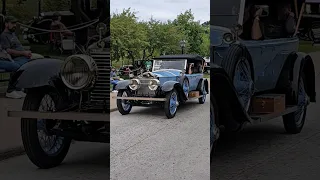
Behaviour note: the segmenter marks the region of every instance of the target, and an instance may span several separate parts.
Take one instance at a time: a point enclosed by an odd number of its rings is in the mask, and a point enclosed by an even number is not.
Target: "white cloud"
[[[203,22],[210,20],[210,0],[111,0],[111,12],[122,12],[123,9],[131,8],[134,11],[138,12],[138,16],[140,20],[148,20],[152,17],[155,19],[163,21],[170,19],[172,20],[176,18],[177,15],[184,12],[189,9],[191,9],[195,17],[195,20]]]

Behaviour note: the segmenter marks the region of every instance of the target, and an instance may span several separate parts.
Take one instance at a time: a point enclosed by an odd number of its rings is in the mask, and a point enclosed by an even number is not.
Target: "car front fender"
[[[168,81],[164,83],[161,87],[161,91],[166,92],[168,92],[174,89],[176,89],[178,92],[181,99],[186,100],[188,99],[184,93],[183,88],[179,82],[175,81]]]
[[[242,126],[245,122],[251,122],[251,119],[245,110],[242,106],[241,102],[239,100],[237,92],[227,72],[221,67],[217,65],[212,64],[210,71],[210,86],[213,88],[210,88],[211,94],[210,96],[214,97],[219,107],[219,119],[224,122],[219,123],[226,126],[226,130],[231,131],[236,131],[241,130]]]
[[[13,74],[11,81],[16,87],[28,89],[33,88],[47,86],[52,86],[53,81],[57,80],[55,79],[60,79],[60,71],[62,64],[63,66],[64,61],[56,59],[42,58],[44,59],[39,59],[31,61],[25,64],[18,69],[16,73]]]
[[[116,88],[115,86],[116,90],[123,90],[127,89],[130,83],[130,80],[121,80],[123,81],[119,81],[116,86]]]

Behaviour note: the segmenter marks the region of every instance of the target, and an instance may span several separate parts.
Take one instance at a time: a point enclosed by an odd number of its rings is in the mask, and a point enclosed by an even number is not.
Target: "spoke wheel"
[[[166,99],[164,107],[165,113],[168,119],[170,119],[174,117],[177,111],[177,108],[179,104],[178,95],[177,91],[174,88],[173,90],[168,93],[167,92]]]
[[[63,161],[68,152],[71,143],[71,139],[55,135],[50,131],[55,127],[59,126],[59,121],[55,120],[35,119],[24,119],[24,117],[21,121],[21,131],[24,148],[30,160],[37,166],[45,169],[57,166]],[[44,89],[37,90],[39,91],[28,92],[23,105],[23,110],[28,111],[53,112],[56,111],[59,104],[63,102],[58,94],[50,90]]]
[[[253,93],[253,82],[251,74],[252,74],[248,60],[246,58],[242,57],[237,63],[235,69],[234,75],[233,82],[238,94],[240,101],[245,109],[247,112],[248,110],[250,105],[251,97]]]
[[[304,78],[303,74],[299,79],[297,101],[298,110],[294,112],[287,115],[284,115],[283,118],[284,126],[287,132],[293,134],[300,133],[303,127],[305,122],[307,109],[308,103],[308,96],[305,89]]]
[[[132,104],[130,104],[129,100],[119,99],[117,99],[117,107],[119,112],[123,115],[125,115],[130,113],[132,108]],[[131,97],[131,95],[130,91],[126,90],[121,90],[119,91],[117,96],[120,97]]]
[[[220,135],[219,126],[218,111],[218,107],[216,101],[214,97],[211,97],[210,104],[210,159],[212,160],[213,155],[217,144],[217,140],[218,140]]]

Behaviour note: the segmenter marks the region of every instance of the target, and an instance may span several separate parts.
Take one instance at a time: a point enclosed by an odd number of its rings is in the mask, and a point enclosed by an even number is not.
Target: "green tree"
[[[110,25],[111,37],[111,57],[113,61],[118,61],[122,59],[129,58],[133,61],[134,59],[139,57],[142,58],[142,53],[145,48],[149,46],[147,39],[147,32],[145,28],[145,23],[139,23],[137,20],[136,12],[131,12],[129,7],[129,9],[124,9],[122,13],[118,14],[114,13],[112,16]]]

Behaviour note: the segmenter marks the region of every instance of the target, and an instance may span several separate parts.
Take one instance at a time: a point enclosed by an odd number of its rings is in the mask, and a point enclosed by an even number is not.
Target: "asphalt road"
[[[163,110],[159,108],[148,108],[134,107],[129,115],[123,116],[117,111],[111,113],[111,169],[109,163],[110,157],[109,144],[89,143],[79,143],[73,144],[69,153],[63,164],[59,167],[47,170],[41,170],[34,166],[25,155],[20,156],[0,161],[0,180],[32,180],[37,179],[56,180],[54,179],[65,180],[85,179],[104,180],[109,179],[110,171],[111,170],[111,179],[118,180],[141,180],[148,179],[152,180],[187,179],[209,179],[209,171],[210,167],[209,156],[209,101],[201,106],[196,99],[180,107],[174,119],[167,119],[164,114]],[[210,99],[208,95],[207,100]]]
[[[32,164],[29,160],[26,155],[16,157],[1,161],[0,164],[0,180],[35,180],[35,179],[52,180],[105,180],[109,179],[110,166],[109,165],[110,156],[108,144],[92,143],[83,143],[77,142],[73,144],[67,157],[63,164],[61,166],[47,170],[43,170],[39,169]]]
[[[239,133],[235,136],[227,136],[226,140],[220,142],[211,166],[211,180],[290,180],[320,180],[320,120],[318,115],[320,108],[320,77],[319,73],[320,69],[320,53],[316,53],[312,55],[314,61],[317,75],[316,82],[316,90],[318,95],[317,99],[318,103],[310,105],[308,109],[306,123],[301,133],[296,135],[286,134],[281,118],[276,119],[260,124],[246,127],[243,132]]]
[[[111,179],[116,180],[175,180],[179,179],[194,180],[205,180],[210,179],[209,142],[210,135],[209,132],[209,101],[202,105],[199,105],[197,100],[194,100],[179,108],[175,118],[171,119],[167,119],[162,109],[145,108],[133,107],[131,114],[123,116],[117,111],[111,114]],[[207,100],[210,100],[208,95]]]

